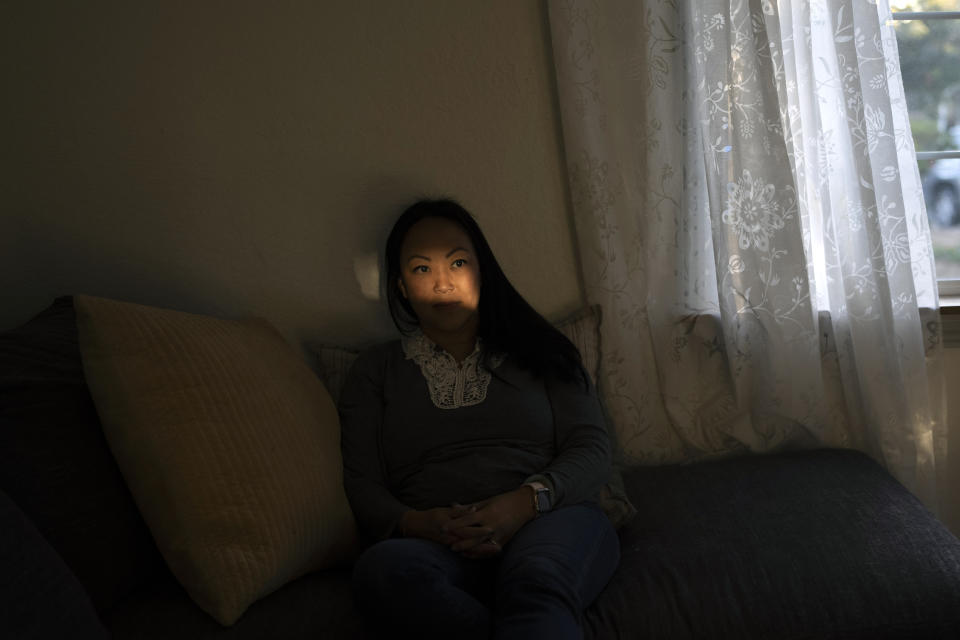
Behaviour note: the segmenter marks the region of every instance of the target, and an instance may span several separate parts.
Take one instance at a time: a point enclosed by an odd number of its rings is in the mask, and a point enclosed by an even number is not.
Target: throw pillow
[[[336,404],[339,402],[339,398],[351,366],[359,354],[358,350],[331,345],[321,344],[313,348],[317,358],[317,372],[321,380]]]
[[[342,487],[338,416],[329,395],[307,366],[267,321],[221,319],[86,296],[75,296],[81,353],[86,376],[109,445],[133,496],[170,569],[196,603],[223,625],[232,625],[252,602],[305,573],[351,560],[355,545],[355,524]]]

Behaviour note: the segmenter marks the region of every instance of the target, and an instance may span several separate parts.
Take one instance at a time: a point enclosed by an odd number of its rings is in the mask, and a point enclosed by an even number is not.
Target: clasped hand
[[[471,558],[483,558],[499,554],[504,546],[526,522],[534,517],[531,494],[527,487],[520,488],[473,504],[406,512],[401,521],[401,527],[404,534],[433,540],[448,546],[454,551]]]

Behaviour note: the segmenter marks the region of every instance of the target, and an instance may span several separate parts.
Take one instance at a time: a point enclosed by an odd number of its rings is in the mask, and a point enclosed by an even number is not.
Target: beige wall
[[[364,298],[353,269],[359,257],[378,252],[401,205],[420,195],[454,195],[476,214],[508,276],[533,305],[550,318],[563,315],[583,303],[571,235],[544,6],[535,0],[287,2],[116,2],[17,3],[6,8],[0,32],[0,65],[5,77],[2,102],[4,207],[0,229],[0,330],[15,325],[48,304],[55,295],[82,292],[218,315],[264,315],[292,340],[355,344],[393,335],[383,304]]]

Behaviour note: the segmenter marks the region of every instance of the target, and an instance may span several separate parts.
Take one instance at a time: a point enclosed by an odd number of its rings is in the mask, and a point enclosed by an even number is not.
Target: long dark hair
[[[402,242],[411,228],[422,219],[431,217],[447,219],[456,223],[467,233],[477,254],[481,281],[478,334],[483,339],[487,358],[498,352],[511,355],[520,367],[539,377],[553,375],[565,381],[581,382],[588,387],[588,377],[583,367],[580,353],[572,342],[532,308],[511,284],[499,265],[475,218],[462,206],[452,199],[418,200],[406,209],[397,220],[387,240],[385,254],[387,300],[392,320],[402,334],[410,335],[420,324],[411,304],[402,295],[398,285],[401,275],[400,254]]]

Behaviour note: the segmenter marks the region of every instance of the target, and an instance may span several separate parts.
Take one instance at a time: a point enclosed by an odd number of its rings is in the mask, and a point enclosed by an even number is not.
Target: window
[[[891,4],[905,92],[931,233],[941,296],[960,296],[960,0],[892,0]]]

